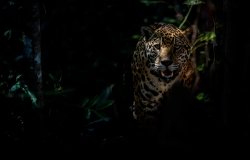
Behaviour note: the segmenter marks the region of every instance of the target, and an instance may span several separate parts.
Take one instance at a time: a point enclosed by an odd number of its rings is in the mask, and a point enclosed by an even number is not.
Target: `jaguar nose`
[[[162,60],[161,63],[166,66],[168,66],[172,64],[174,62],[171,60]]]

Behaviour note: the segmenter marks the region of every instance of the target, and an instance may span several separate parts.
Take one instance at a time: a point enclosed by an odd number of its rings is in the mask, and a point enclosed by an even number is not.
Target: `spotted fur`
[[[194,65],[191,59],[190,49],[190,45],[189,41],[182,30],[178,29],[176,26],[169,24],[155,24],[150,26],[142,28],[142,36],[138,42],[135,50],[133,56],[131,65],[132,69],[133,79],[134,96],[134,100],[132,108],[133,114],[134,119],[138,120],[142,120],[151,119],[157,116],[162,101],[166,96],[166,95],[173,86],[175,84],[180,81],[183,86],[190,88],[193,84],[195,72]]]

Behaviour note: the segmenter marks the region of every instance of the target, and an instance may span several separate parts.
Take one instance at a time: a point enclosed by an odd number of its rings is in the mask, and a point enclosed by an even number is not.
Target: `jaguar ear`
[[[141,33],[146,39],[147,40],[151,37],[154,32],[154,31],[155,30],[150,27],[145,26],[141,27]]]
[[[189,27],[182,31],[182,32],[186,37],[188,37],[192,34],[193,30],[192,27]]]
[[[198,31],[197,26],[193,25],[189,27],[184,30],[183,33],[189,40],[191,44],[196,40],[197,34]]]

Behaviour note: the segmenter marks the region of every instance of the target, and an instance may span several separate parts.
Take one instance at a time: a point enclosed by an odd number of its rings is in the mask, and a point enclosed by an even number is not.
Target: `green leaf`
[[[16,81],[17,81],[23,76],[20,74],[16,76]]]
[[[196,97],[197,100],[201,101],[205,99],[205,95],[202,91],[201,93],[198,93]]]
[[[165,17],[162,21],[162,22],[167,23],[173,24],[179,22],[177,20],[173,18]]]
[[[15,3],[14,1],[9,1],[9,5],[11,6],[16,4]]]
[[[11,37],[12,35],[12,30],[10,29],[6,31],[5,31],[3,35],[6,37],[7,37],[8,41]]]
[[[132,36],[132,39],[138,40],[140,37],[141,36],[136,34]]]
[[[216,39],[216,35],[215,32],[208,32],[207,35],[208,38],[207,39],[211,41],[215,40]]]
[[[192,5],[198,5],[204,3],[203,1],[199,0],[186,0],[184,3],[184,4],[192,6],[190,5],[194,6]]]
[[[81,106],[84,108],[84,115],[87,120],[90,120],[90,114],[91,115],[95,115],[91,120],[92,120],[96,121],[95,118],[101,119],[101,121],[108,121],[110,118],[105,114],[103,110],[113,105],[114,101],[108,99],[111,93],[112,93],[112,89],[114,85],[112,83],[111,85],[105,88],[100,94],[95,96],[96,97],[90,98],[84,98],[84,99]],[[97,121],[99,121],[98,119]]]
[[[103,103],[107,101],[112,92],[112,90],[114,86],[112,83],[111,85],[105,88],[101,93],[98,98],[99,98],[97,102],[95,103],[97,108],[101,106],[102,106]]]
[[[105,119],[109,117],[105,114],[106,113],[95,111],[97,110],[91,110],[95,115],[102,119]]]
[[[215,32],[207,32],[202,34],[197,38],[196,43],[199,42],[205,41],[206,42],[210,41],[214,41],[216,37],[216,36]]]
[[[35,95],[30,91],[27,85],[23,84],[21,87],[25,94],[30,98],[33,105],[36,106],[37,106],[37,99]]]
[[[31,92],[28,90],[27,93],[30,98],[32,102],[32,104],[35,104],[33,105],[37,106],[37,99],[35,95]]]
[[[202,40],[205,41],[211,41],[215,40],[216,36],[215,32],[209,32],[202,34]]]
[[[209,42],[211,42],[215,41],[216,37],[216,36],[215,32],[207,32],[205,33],[199,35],[199,36],[192,45],[192,49],[193,48],[192,50],[197,50],[195,49],[199,48],[205,45]]]
[[[55,77],[50,73],[49,74],[49,78],[50,76],[51,80],[55,81]]]
[[[154,4],[167,3],[161,0],[140,0],[140,2],[147,6],[149,6],[153,4]]]
[[[87,105],[90,100],[89,98],[84,98],[83,102],[82,102],[81,106],[84,107]]]
[[[10,92],[14,92],[19,89],[21,88],[21,84],[19,80],[18,82],[13,85],[10,89]]]
[[[205,64],[204,63],[199,65],[198,64],[197,69],[199,71],[203,71],[205,68]]]
[[[45,94],[46,95],[50,96],[55,95],[63,95],[69,93],[71,93],[75,91],[76,90],[72,88],[71,90],[70,88],[68,89],[56,90],[46,91]]]
[[[106,100],[106,101],[102,103],[97,105],[96,108],[98,110],[102,110],[107,108],[113,105],[114,103],[114,101],[112,100]]]
[[[6,82],[1,82],[0,85],[1,88],[3,86],[6,85]]]
[[[86,109],[85,112],[85,117],[88,121],[90,119],[91,115],[91,110],[90,109]]]
[[[98,95],[96,96],[90,100],[90,101],[87,106],[90,108],[92,108],[96,106],[96,103],[97,105],[100,101],[101,97]]]
[[[88,123],[88,127],[89,126],[105,121],[106,122],[110,120],[111,119],[107,117],[105,118],[101,118],[99,119]]]

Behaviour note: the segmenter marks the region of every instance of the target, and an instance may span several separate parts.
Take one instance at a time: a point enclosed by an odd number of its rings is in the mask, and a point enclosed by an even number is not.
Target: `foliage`
[[[183,3],[189,6],[189,9],[184,19],[180,25],[179,24],[179,28],[183,28],[182,27],[185,23],[186,22],[189,15],[191,11],[193,6],[196,5],[198,5],[204,3],[200,0],[187,0]]]
[[[215,32],[208,32],[204,33],[201,33],[192,45],[191,48],[192,46],[191,51],[191,53],[193,53],[199,48],[204,46],[208,43],[210,42],[214,42],[216,40],[216,36]]]
[[[20,97],[29,97],[34,107],[38,106],[37,105],[37,100],[36,96],[32,93],[27,85],[20,80],[22,75],[18,75],[16,78],[16,83],[10,88],[10,92],[8,93],[13,94],[17,92],[17,91],[21,89],[23,93],[20,94],[24,95]]]
[[[196,31],[190,36],[197,38],[191,40],[191,42],[192,40],[190,53],[195,57],[195,60],[197,68],[196,67],[198,74],[202,72],[202,76],[200,77],[202,79],[206,77],[211,73],[205,72],[211,68],[215,66],[213,65],[216,61],[214,53],[210,53],[211,51],[214,52],[214,49],[213,49],[216,43],[216,28],[215,24],[219,25],[214,22],[213,21],[214,25],[213,30],[201,30],[197,24],[193,24],[196,25],[191,29]],[[180,29],[183,29],[191,27],[190,24],[191,23],[189,18],[194,7],[199,7],[206,4],[204,0],[186,0],[181,4],[174,4],[168,3],[165,1],[142,0],[141,0],[140,2],[143,4],[148,7],[157,5],[158,9],[159,8],[164,5],[168,5],[168,9],[170,10],[174,10],[176,13],[175,17],[166,16],[166,15],[160,20],[161,22],[173,24],[179,26]],[[209,95],[206,90],[205,88],[199,88],[199,90],[196,97],[197,100],[205,102],[209,102],[209,98],[207,98]],[[132,39],[137,39],[140,37],[136,34],[132,36]],[[209,65],[211,60],[210,61],[211,57],[213,57],[212,61],[213,59],[212,65]],[[182,15],[185,10],[185,16]],[[205,94],[207,96],[202,96]],[[187,11],[186,9],[187,6]]]
[[[183,3],[190,6],[199,5],[205,2],[202,1],[200,0],[187,0]]]
[[[95,130],[96,125],[112,122],[113,111],[115,107],[120,107],[118,110],[129,105],[127,96],[131,94],[127,88],[120,87],[119,83],[130,85],[129,81],[124,78],[124,72],[130,72],[128,56],[129,57],[134,48],[134,44],[140,36],[138,31],[141,26],[156,22],[161,22],[174,24],[182,28],[186,28],[191,22],[190,18],[192,9],[197,6],[204,5],[204,1],[197,0],[176,1],[175,5],[173,1],[157,0],[139,0],[135,1],[124,1],[122,6],[119,2],[113,1],[102,1],[97,6],[94,2],[90,1],[84,5],[78,5],[78,1],[71,2],[71,1],[60,2],[48,1],[41,1],[41,35],[43,80],[43,89],[45,109],[40,113],[51,128],[48,129],[51,135],[63,135],[62,130],[55,132],[53,128],[62,128],[61,120],[66,123],[75,118],[78,120],[84,119],[84,125],[79,126],[79,128],[91,129]],[[1,22],[0,27],[0,96],[4,99],[11,99],[13,106],[21,108],[20,101],[24,103],[27,108],[33,111],[36,109],[38,99],[36,91],[37,84],[34,80],[34,55],[33,51],[34,43],[31,36],[32,12],[31,3],[23,1],[4,0],[0,2],[0,18]],[[210,49],[216,42],[217,37],[215,28],[214,30],[204,31],[199,29],[197,38],[192,45],[191,52],[197,57],[197,71],[202,74],[203,78],[209,77],[207,72],[211,66],[206,63],[210,60]],[[196,97],[197,100],[204,103],[208,103],[211,99],[209,94],[205,87],[200,87]],[[84,111],[76,116],[65,117],[71,110]],[[51,113],[61,113],[64,115],[58,118]],[[115,85],[117,88],[118,95],[114,95],[113,90]],[[11,108],[8,103],[5,108]],[[26,106],[33,106],[30,109]],[[125,112],[120,113],[126,116]],[[71,130],[71,127],[64,130]],[[127,16],[131,14],[135,16]],[[98,30],[95,26],[99,26]]]
[[[191,51],[190,49],[191,54],[194,54],[196,66],[197,66],[196,70],[199,72],[204,72],[206,68],[207,67],[214,67],[213,65],[209,66],[208,65],[208,63],[210,59],[209,51],[209,47],[214,47],[214,46],[216,39],[215,26],[214,27],[213,31],[206,31],[200,32],[198,26],[196,26],[198,31],[198,36],[191,45]],[[204,2],[200,0],[186,0],[184,3],[184,4],[189,6],[189,9],[184,19],[180,25],[179,26],[181,29],[186,22],[191,11],[193,6],[198,5],[204,4]],[[207,92],[201,88],[200,87],[200,92],[197,93],[196,98],[197,100],[205,102],[209,102],[209,95],[203,92]],[[204,57],[201,55],[205,55],[204,58],[197,58],[200,57]],[[211,42],[212,46],[210,44]],[[215,62],[215,57],[214,60]],[[208,74],[210,73],[205,73]],[[215,21],[214,24],[215,25]],[[197,52],[198,50],[198,54]]]
[[[154,5],[152,4],[157,4],[166,3],[162,0],[141,0],[139,1],[147,6]]]
[[[104,89],[100,94],[92,98],[84,98],[84,99],[81,106],[82,107],[84,108],[84,116],[89,122],[90,120],[89,124],[98,123],[96,122],[104,121],[108,121],[110,120],[109,116],[105,114],[105,109],[109,108],[110,107],[114,104],[114,100],[110,100],[109,98],[112,92],[112,89],[114,85],[112,84]]]
[[[208,102],[209,100],[208,95],[207,95],[203,92],[201,92],[196,95],[196,99],[199,101]]]
[[[10,29],[8,30],[6,30],[3,35],[5,36],[3,37],[6,37],[9,41],[12,35],[12,30]]]

